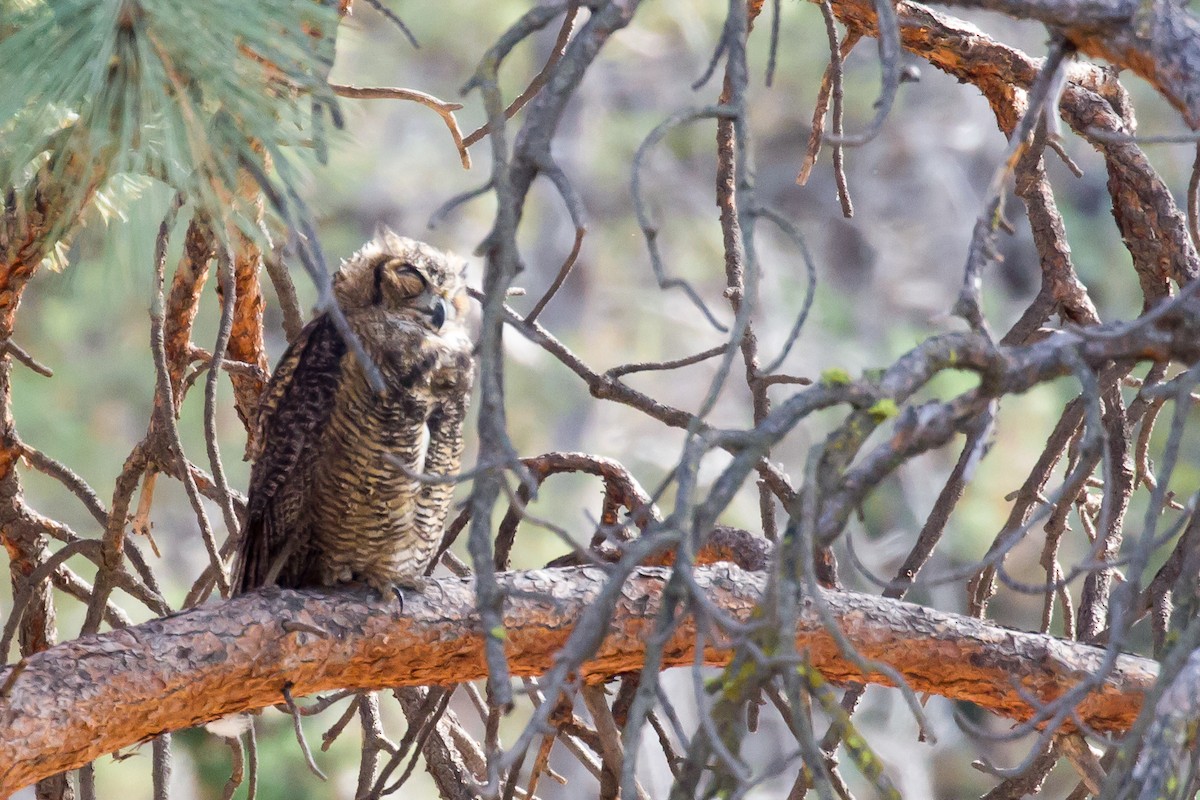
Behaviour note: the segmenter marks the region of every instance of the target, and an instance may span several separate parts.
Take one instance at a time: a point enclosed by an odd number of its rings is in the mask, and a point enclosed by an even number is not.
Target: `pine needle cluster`
[[[5,209],[39,201],[39,193],[55,186],[59,196],[40,228],[47,245],[65,238],[89,203],[112,209],[114,186],[132,181],[156,180],[176,191],[212,220],[227,220],[247,231],[255,227],[249,201],[237,187],[251,180],[271,198],[295,197],[290,159],[297,153],[323,152],[323,114],[339,121],[335,98],[325,81],[332,64],[338,15],[335,5],[307,0],[206,0],[200,4],[191,0],[0,0],[0,149],[0,181]],[[231,231],[215,225],[219,237]]]

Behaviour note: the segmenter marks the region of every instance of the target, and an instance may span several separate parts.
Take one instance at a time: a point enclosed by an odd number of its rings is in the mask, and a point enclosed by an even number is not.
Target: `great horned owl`
[[[461,266],[450,257],[423,243],[383,230],[336,272],[332,283],[337,302],[386,383],[388,391],[377,394],[327,313],[314,319],[292,343],[277,366],[262,401],[251,446],[253,458],[245,528],[235,570],[234,591],[243,592],[267,585],[298,587],[362,581],[384,593],[396,587],[423,588],[422,575],[440,543],[453,485],[417,481],[415,473],[449,476],[458,472],[462,450],[462,428],[472,377],[471,344],[465,324],[467,298]]]

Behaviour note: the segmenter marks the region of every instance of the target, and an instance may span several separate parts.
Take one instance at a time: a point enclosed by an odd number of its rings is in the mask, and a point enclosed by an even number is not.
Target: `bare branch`
[[[442,118],[448,129],[464,169],[470,169],[472,165],[470,155],[467,149],[470,143],[465,142],[453,112],[463,108],[462,104],[443,101],[427,93],[409,89],[389,87],[361,87],[331,83],[330,88],[340,96],[361,99],[396,99],[416,102],[433,110]]]

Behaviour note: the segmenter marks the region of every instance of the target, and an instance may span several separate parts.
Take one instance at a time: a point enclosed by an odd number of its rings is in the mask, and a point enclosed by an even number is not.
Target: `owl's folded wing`
[[[292,572],[284,561],[306,551],[308,543],[299,540],[308,534],[302,522],[305,500],[322,438],[334,405],[346,345],[328,315],[320,315],[308,325],[286,351],[274,373],[260,406],[251,454],[255,459],[249,487],[246,522],[234,570],[234,592],[241,593],[275,582],[280,574]]]

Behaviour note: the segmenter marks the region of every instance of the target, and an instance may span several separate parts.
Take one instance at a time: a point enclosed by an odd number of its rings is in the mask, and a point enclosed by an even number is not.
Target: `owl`
[[[333,279],[333,293],[349,324],[385,380],[386,392],[373,391],[362,366],[326,313],[315,318],[285,352],[263,396],[251,442],[252,469],[243,537],[235,565],[234,590],[238,593],[273,584],[290,588],[364,582],[384,595],[401,587],[422,590],[424,573],[441,540],[453,488],[450,482],[419,481],[420,475],[453,476],[459,467],[463,446],[462,430],[472,379],[472,346],[466,325],[467,298],[461,262],[427,245],[384,230],[341,266]]]

